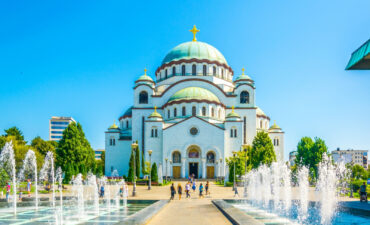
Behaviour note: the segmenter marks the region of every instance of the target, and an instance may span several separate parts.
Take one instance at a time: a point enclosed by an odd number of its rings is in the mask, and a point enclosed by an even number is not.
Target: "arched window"
[[[168,118],[170,118],[170,110],[168,110]]]
[[[168,70],[166,68],[165,73],[165,77],[167,80],[168,74]]]
[[[212,106],[211,111],[211,116],[214,117],[214,108]]]
[[[206,107],[202,107],[202,116],[206,116]]]
[[[203,76],[207,76],[207,66],[205,65],[203,65]]]
[[[260,120],[260,128],[264,128],[262,126],[262,120]]]
[[[224,79],[224,69],[221,70],[222,79]]]
[[[265,128],[268,129],[268,122],[266,120],[265,124]]]
[[[157,137],[158,137],[158,131],[157,127],[152,127],[151,132],[151,137],[154,137],[152,138]]]
[[[186,116],[186,109],[184,105],[182,108],[182,116]]]
[[[141,93],[140,91],[139,98],[139,104],[148,104],[148,93],[146,91],[142,91]]]
[[[234,129],[234,138],[238,137],[237,136],[237,129]]]
[[[218,112],[218,118],[221,119],[221,109],[219,109]]]
[[[172,71],[172,75],[175,76],[176,74],[176,68],[177,67],[173,66]]]
[[[233,134],[233,129],[231,129],[230,132],[230,137],[233,138],[234,132]]]
[[[181,163],[181,156],[180,152],[174,152],[172,155],[172,159],[173,163]]]
[[[207,155],[207,163],[215,163],[215,154],[212,152],[208,152]]]
[[[115,139],[116,138],[112,137],[110,139],[110,146],[115,146]]]
[[[242,91],[240,95],[240,103],[243,104],[249,104],[249,92],[245,91]]]
[[[196,116],[196,107],[194,105],[192,108],[192,116]]]
[[[216,76],[216,66],[213,66],[213,76]]]
[[[186,73],[185,69],[185,65],[182,65],[182,72],[181,70],[182,76],[185,76],[185,71]]]
[[[196,75],[196,66],[194,63],[192,66],[192,75]]]
[[[126,124],[126,128],[129,128],[129,121],[127,119]]]
[[[174,117],[177,117],[177,108],[174,108]]]
[[[274,138],[274,146],[279,146],[279,139],[278,138]]]

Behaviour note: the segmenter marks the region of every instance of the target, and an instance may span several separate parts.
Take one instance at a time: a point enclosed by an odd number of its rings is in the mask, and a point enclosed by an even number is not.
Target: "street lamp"
[[[166,164],[166,170],[165,177],[166,175],[165,180],[167,184],[167,170],[168,172],[167,167],[168,158],[165,158]]]
[[[235,162],[236,158],[235,159],[236,155],[236,153],[234,150],[233,153],[234,161],[233,159],[234,163],[234,167],[233,170],[234,174],[233,185],[233,191],[235,191],[236,183],[235,170],[236,170],[235,166]]]
[[[151,158],[152,150],[148,150],[150,164],[149,168],[150,166],[149,171],[149,177],[148,190],[151,190]]]
[[[134,161],[134,169],[133,167],[134,174],[133,187],[132,196],[136,196],[136,164],[135,166],[136,161],[135,156],[136,156],[136,152],[138,145],[136,142],[133,142],[131,146],[132,148],[134,159],[133,157]]]

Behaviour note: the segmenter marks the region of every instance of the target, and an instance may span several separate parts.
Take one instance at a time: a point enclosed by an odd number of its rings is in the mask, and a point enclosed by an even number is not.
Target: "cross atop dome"
[[[191,41],[195,41],[193,42],[197,41],[196,37],[196,33],[200,31],[200,30],[197,29],[196,26],[195,24],[191,30],[188,30],[193,33],[193,40]]]

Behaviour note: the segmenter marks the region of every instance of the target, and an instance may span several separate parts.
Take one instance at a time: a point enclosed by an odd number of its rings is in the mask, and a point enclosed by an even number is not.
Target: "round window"
[[[190,134],[194,136],[198,134],[198,129],[194,127],[193,126],[190,130]]]

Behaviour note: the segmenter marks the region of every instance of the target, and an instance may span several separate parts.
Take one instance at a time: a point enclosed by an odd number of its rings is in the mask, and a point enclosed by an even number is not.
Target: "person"
[[[103,198],[104,197],[104,193],[105,189],[104,191],[104,187],[105,186],[101,185],[100,192],[100,197]]]
[[[207,195],[208,195],[209,185],[209,181],[207,181],[205,186],[206,194]]]
[[[6,201],[8,202],[9,201],[9,197],[11,188],[11,183],[9,182],[7,182],[6,189]]]
[[[175,192],[176,194],[175,188],[173,182],[170,188],[171,193],[171,197],[170,200],[173,200],[174,198]]]
[[[192,184],[193,193],[194,191],[195,193],[196,188],[196,184],[195,179]]]
[[[31,184],[32,184],[29,178],[27,181],[27,187],[28,197],[31,197]]]
[[[366,188],[366,182],[363,182],[363,185],[360,186],[360,199],[362,200],[361,196],[362,198],[363,194],[365,197],[365,201],[367,201],[367,194],[366,190],[367,186]]]
[[[235,186],[234,191],[234,197],[237,195],[239,197],[237,186]]]
[[[23,194],[21,190],[19,193],[19,200],[22,200],[22,194]]]
[[[180,183],[178,185],[178,190],[179,200],[181,200],[182,191],[182,187]]]
[[[203,198],[203,184],[201,183],[199,187],[199,198]]]
[[[190,192],[189,194],[190,190],[190,182],[188,182],[185,186],[186,198],[190,198]]]

